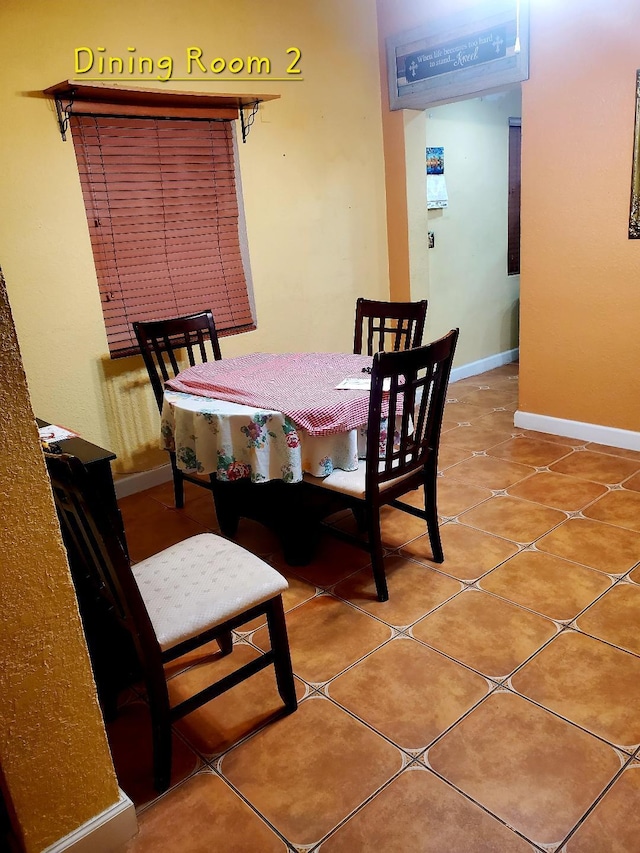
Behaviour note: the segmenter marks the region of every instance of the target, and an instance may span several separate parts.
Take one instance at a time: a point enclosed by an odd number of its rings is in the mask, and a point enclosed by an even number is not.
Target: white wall
[[[426,217],[424,136],[412,131],[424,125],[419,113],[411,113],[409,133],[405,132],[407,143],[407,193],[409,208],[412,299],[429,298],[429,307],[425,340],[435,339],[457,325],[461,329],[455,364],[463,365],[518,347],[518,312],[519,276],[507,276],[507,230],[509,117],[521,115],[520,89],[431,108],[426,112],[426,146],[444,146],[445,174],[449,203],[446,209],[428,211]],[[435,247],[427,251],[428,229],[435,233]]]

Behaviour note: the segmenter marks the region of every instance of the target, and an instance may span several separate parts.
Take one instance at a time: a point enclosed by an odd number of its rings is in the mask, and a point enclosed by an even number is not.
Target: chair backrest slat
[[[422,340],[428,304],[426,300],[414,302],[388,302],[359,298],[356,303],[356,313],[354,337],[354,353],[362,354],[363,336],[366,346],[365,353],[369,355],[388,349],[395,351],[404,350],[420,346]]]
[[[197,340],[198,346],[200,353],[200,357],[203,362],[207,360],[207,355],[205,347],[205,338],[201,329],[197,329]]]
[[[180,352],[185,351],[190,367],[199,362],[207,362],[212,356],[214,360],[221,360],[221,353],[216,329],[212,313],[208,310],[195,314],[163,320],[137,321],[133,325],[136,336],[149,376],[159,410],[162,411],[164,385],[167,380],[178,375],[182,368],[179,358]]]
[[[379,489],[380,484],[416,471],[428,463],[437,464],[437,455],[449,377],[459,331],[454,329],[441,339],[425,346],[397,352],[381,352],[374,354],[367,436],[367,454],[366,483],[367,493]],[[394,430],[399,420],[399,431],[394,445]],[[385,391],[385,379],[390,388]]]

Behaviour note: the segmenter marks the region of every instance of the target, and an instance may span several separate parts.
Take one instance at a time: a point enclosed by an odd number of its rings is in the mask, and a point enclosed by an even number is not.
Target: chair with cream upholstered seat
[[[426,346],[397,352],[376,352],[373,358],[368,418],[366,459],[353,472],[336,470],[324,479],[305,474],[306,483],[338,494],[343,502],[352,508],[357,518],[363,519],[368,534],[366,542],[333,526],[324,525],[326,530],[370,552],[374,577],[379,600],[384,602],[388,597],[380,529],[380,508],[387,504],[425,520],[434,561],[440,563],[444,560],[438,525],[436,484],[438,451],[443,413],[450,372],[459,330],[454,329],[441,339]],[[402,495],[419,487],[424,489],[424,510],[396,499]],[[399,426],[399,435],[386,424]]]
[[[154,784],[159,792],[167,789],[171,779],[172,723],[273,663],[277,685],[287,713],[296,710],[297,704],[282,599],[287,582],[275,569],[238,545],[212,533],[197,534],[131,566],[119,538],[89,485],[85,468],[75,456],[45,454],[62,531],[71,564],[88,577],[97,595],[106,599],[118,621],[131,633],[139,658],[151,713],[154,763]],[[266,616],[271,643],[271,649],[171,708],[163,665],[215,639],[224,655],[233,652],[232,630],[262,615]]]

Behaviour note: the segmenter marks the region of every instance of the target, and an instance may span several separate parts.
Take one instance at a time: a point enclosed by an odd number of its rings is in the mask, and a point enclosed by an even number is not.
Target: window
[[[509,118],[508,181],[508,245],[507,249],[508,275],[520,274],[520,215],[521,193],[521,118]]]
[[[135,320],[165,319],[211,308],[219,335],[232,334],[255,329],[255,322],[244,218],[238,171],[234,119],[242,118],[243,142],[259,103],[279,95],[212,95],[61,83],[45,91],[54,98],[63,140],[69,124],[74,142],[111,357],[119,357],[139,352],[132,325]],[[242,109],[253,108],[247,124]]]
[[[248,288],[249,274],[241,243],[245,238],[236,185],[233,127],[230,121],[139,118],[86,115],[72,115],[71,124],[111,356],[127,355],[137,350],[131,323],[136,320],[163,319],[211,308],[220,334],[238,332],[255,328]]]

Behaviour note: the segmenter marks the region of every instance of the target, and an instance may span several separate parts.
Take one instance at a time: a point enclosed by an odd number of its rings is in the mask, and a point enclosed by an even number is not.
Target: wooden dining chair
[[[197,534],[131,566],[104,508],[90,488],[85,468],[76,456],[45,454],[60,523],[70,560],[93,584],[96,596],[105,598],[118,620],[130,634],[137,650],[151,714],[155,789],[166,791],[170,782],[172,750],[172,723],[273,663],[284,712],[293,712],[297,705],[282,599],[288,582],[271,566],[236,544],[211,533]],[[215,639],[223,655],[232,653],[232,630],[260,616],[266,616],[271,643],[271,649],[171,708],[164,665]]]
[[[133,326],[149,377],[160,413],[162,414],[164,385],[167,380],[176,376],[186,365],[180,363],[180,357],[187,355],[189,366],[193,366],[198,362],[221,359],[221,353],[216,329],[212,312],[208,310],[196,314],[156,321],[134,321]],[[212,478],[206,479],[183,472],[178,468],[175,453],[170,451],[170,457],[174,486],[175,506],[181,509],[184,505],[184,480],[196,485],[212,490]]]
[[[366,354],[372,356],[374,352],[388,350],[396,351],[410,349],[421,345],[426,317],[428,302],[424,300],[416,302],[387,302],[357,298],[354,339],[354,354],[362,354],[363,338],[366,345]]]
[[[305,475],[305,483],[337,493],[359,518],[364,518],[367,535],[366,542],[331,525],[323,525],[326,530],[370,552],[376,589],[380,601],[388,600],[388,594],[380,529],[380,507],[389,505],[423,519],[426,523],[434,562],[441,563],[444,559],[438,525],[437,504],[437,460],[443,413],[450,372],[459,331],[455,328],[442,338],[428,345],[400,352],[379,352],[374,354],[368,417],[366,458],[354,472],[336,470],[324,479]],[[422,486],[424,493],[424,510],[400,501],[399,497]]]

